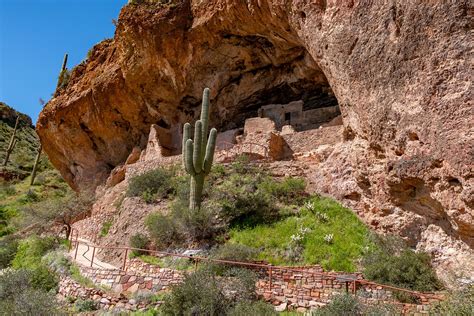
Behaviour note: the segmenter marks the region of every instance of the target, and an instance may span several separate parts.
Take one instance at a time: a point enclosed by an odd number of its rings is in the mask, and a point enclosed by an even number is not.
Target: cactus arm
[[[202,121],[198,120],[195,125],[194,142],[194,146],[193,159],[194,169],[196,173],[200,173],[202,171],[203,161],[203,156],[201,155],[202,137]]]
[[[209,139],[207,144],[205,160],[204,161],[204,165],[203,170],[204,168],[204,173],[207,174],[210,172],[212,166],[214,155],[216,143],[217,135],[217,131],[214,127],[210,132]]]
[[[209,95],[210,91],[208,87],[203,90],[203,95],[201,111],[201,115],[200,119],[202,123],[202,141],[201,154],[204,158],[206,147],[209,122]]]
[[[185,159],[186,155],[186,144],[188,139],[190,139],[191,131],[191,124],[187,123],[185,123],[183,127],[183,131],[182,150],[182,155],[183,165],[186,169],[186,163]]]
[[[192,176],[195,176],[196,174],[193,164],[193,149],[194,145],[192,140],[190,139],[188,139],[186,143],[185,150],[185,168],[186,172]]]

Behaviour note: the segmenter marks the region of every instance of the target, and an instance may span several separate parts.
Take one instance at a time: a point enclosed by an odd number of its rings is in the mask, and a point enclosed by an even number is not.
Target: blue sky
[[[28,114],[35,122],[42,107],[38,99],[49,100],[55,88],[63,57],[66,51],[69,55],[68,68],[71,69],[85,58],[89,49],[95,44],[106,38],[112,38],[115,30],[112,19],[117,19],[121,8],[128,0],[0,0],[0,101],[4,102],[21,112]]]

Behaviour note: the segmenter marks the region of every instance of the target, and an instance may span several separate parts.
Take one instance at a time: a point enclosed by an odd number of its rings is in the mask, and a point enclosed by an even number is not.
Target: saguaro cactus
[[[197,121],[194,128],[194,140],[190,139],[191,129],[191,124],[185,123],[183,130],[183,139],[182,150],[183,164],[186,171],[191,176],[190,185],[190,189],[189,206],[190,210],[195,210],[200,208],[205,177],[209,174],[212,166],[217,136],[217,130],[212,127],[208,139],[209,109],[209,88],[204,88],[200,120]]]
[[[42,150],[42,144],[40,144],[36,157],[33,168],[31,176],[31,180],[30,184],[31,186],[32,184],[33,186],[37,171],[37,167],[39,162]]]
[[[10,155],[14,148],[17,142],[16,135],[16,134],[18,127],[20,116],[17,116],[17,117],[14,129],[12,133],[9,145],[6,151],[6,154],[5,159],[3,163],[3,166],[6,166],[9,160]]]
[[[66,53],[64,57],[63,62],[60,73],[58,79],[56,90],[57,90],[65,85],[64,84],[65,80],[68,80],[68,78],[65,78],[68,76],[67,71],[67,66],[68,54]]]

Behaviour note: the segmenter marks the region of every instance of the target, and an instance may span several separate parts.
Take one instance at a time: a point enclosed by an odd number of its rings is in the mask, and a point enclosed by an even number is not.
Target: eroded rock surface
[[[350,205],[373,227],[400,233],[414,244],[426,238],[425,230],[431,225],[439,226],[444,234],[473,247],[474,165],[474,108],[472,104],[472,69],[469,62],[472,58],[472,3],[467,0],[450,3],[442,1],[356,1],[252,0],[247,1],[195,0],[164,8],[154,5],[127,6],[122,10],[114,39],[97,45],[88,61],[75,68],[67,88],[49,102],[41,113],[37,128],[45,150],[53,163],[74,188],[86,188],[103,182],[113,168],[123,163],[135,146],[145,147],[151,123],[160,126],[157,136],[169,154],[180,153],[180,144],[171,140],[179,138],[180,124],[197,119],[203,86],[211,87],[212,125],[222,130],[242,127],[245,118],[257,116],[258,108],[266,104],[283,104],[300,99],[304,101],[330,88],[336,96],[342,113],[344,142],[334,148],[321,150],[313,176],[318,191],[330,194]]]

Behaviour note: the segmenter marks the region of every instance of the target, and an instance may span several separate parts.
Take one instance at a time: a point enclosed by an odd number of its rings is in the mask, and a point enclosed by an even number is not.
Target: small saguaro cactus
[[[34,183],[37,171],[38,164],[41,156],[42,149],[42,145],[41,143],[38,149],[36,157],[33,168],[31,176],[31,180],[30,185],[33,185]]]
[[[69,74],[67,68],[68,54],[66,53],[64,57],[60,73],[59,73],[57,85],[56,90],[57,90],[64,87],[69,79]]]
[[[183,164],[186,171],[191,177],[190,186],[189,209],[195,210],[200,208],[205,177],[209,174],[212,166],[217,136],[217,130],[212,127],[208,139],[209,109],[209,89],[205,88],[203,92],[202,106],[200,119],[195,123],[194,132],[194,140],[191,139],[191,124],[188,123],[184,124],[182,150]]]
[[[6,151],[5,160],[4,158],[3,166],[6,166],[8,163],[10,155],[14,148],[17,142],[16,135],[19,123],[20,117],[21,116],[17,116],[14,129],[12,133],[9,145]]]

